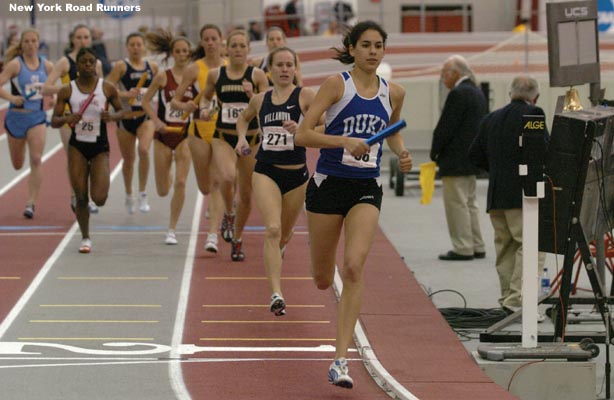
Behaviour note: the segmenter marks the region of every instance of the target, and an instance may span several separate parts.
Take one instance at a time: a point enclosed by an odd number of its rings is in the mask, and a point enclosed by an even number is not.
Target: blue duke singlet
[[[379,77],[379,91],[371,98],[365,98],[359,95],[349,72],[340,73],[344,81],[344,93],[341,99],[326,111],[325,133],[330,135],[345,136],[367,139],[387,127],[392,111],[389,89],[389,85],[383,78]],[[380,176],[380,163],[382,151],[382,143],[377,143],[371,146],[370,152],[356,158],[343,148],[321,149],[316,172],[327,175],[348,178],[375,178]]]

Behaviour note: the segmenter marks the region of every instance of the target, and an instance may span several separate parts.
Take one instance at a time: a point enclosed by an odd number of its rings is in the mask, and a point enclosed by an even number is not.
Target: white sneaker
[[[129,214],[134,214],[135,210],[135,200],[133,196],[127,194],[125,200],[125,206],[128,213]]]
[[[91,252],[92,247],[92,243],[90,239],[88,238],[86,239],[82,239],[81,244],[79,248],[79,253],[86,254]]]
[[[168,245],[177,245],[178,243],[177,238],[176,240],[176,235],[174,231],[168,231],[166,236],[165,243]]]
[[[150,211],[150,205],[149,207],[147,195],[144,191],[139,194],[139,209],[141,213],[146,213]]]
[[[274,293],[271,297],[270,307],[270,311],[276,316],[282,316],[286,314],[285,307],[286,309],[286,304],[284,299],[278,293]]]
[[[97,214],[99,213],[99,209],[97,205],[92,201],[90,200],[88,204],[90,214]]]
[[[328,375],[328,382],[334,385],[345,388],[350,389],[353,387],[353,379],[349,375],[349,368],[347,364],[347,360],[345,358],[341,358],[333,361],[329,368]]]
[[[207,237],[204,248],[205,248],[205,250],[209,252],[216,253],[218,252],[218,235],[216,234],[208,234]]]

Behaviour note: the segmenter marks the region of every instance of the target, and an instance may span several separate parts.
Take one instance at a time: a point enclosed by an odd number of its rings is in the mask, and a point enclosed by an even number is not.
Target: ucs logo
[[[565,15],[567,18],[571,18],[584,17],[588,15],[588,7],[568,7],[564,9]]]

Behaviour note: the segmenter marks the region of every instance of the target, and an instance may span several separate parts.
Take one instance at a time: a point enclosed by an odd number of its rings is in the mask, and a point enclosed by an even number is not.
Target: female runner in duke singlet
[[[35,205],[40,190],[42,178],[42,156],[45,145],[46,123],[46,115],[43,109],[43,103],[42,88],[47,76],[52,70],[53,64],[39,56],[38,52],[39,42],[39,33],[32,29],[27,29],[22,32],[18,45],[7,50],[6,59],[9,60],[0,74],[0,97],[11,102],[5,118],[5,127],[12,166],[17,170],[22,168],[25,160],[26,147],[28,148],[31,170],[28,181],[28,197],[23,215],[30,220],[34,217]],[[9,80],[11,84],[11,93],[7,92],[3,87]]]
[[[210,102],[215,94],[219,104],[218,117],[216,123],[216,130],[213,137],[213,160],[219,172],[226,213],[232,212],[233,192],[236,177],[238,180],[238,187],[239,193],[236,219],[232,233],[231,260],[236,261],[243,261],[245,256],[242,247],[242,233],[251,209],[251,180],[255,161],[254,154],[260,140],[257,127],[257,121],[252,121],[248,127],[247,138],[253,151],[248,155],[238,157],[234,150],[237,143],[236,123],[240,114],[248,105],[250,99],[254,94],[266,91],[268,87],[268,81],[263,71],[248,65],[247,58],[249,51],[249,40],[247,32],[243,30],[237,30],[230,33],[227,39],[229,62],[227,66],[223,66],[209,72],[204,93],[205,99]],[[201,113],[202,118],[207,120],[210,116],[211,109],[206,107]]]
[[[147,197],[146,188],[149,171],[149,151],[154,134],[154,126],[152,121],[147,119],[142,107],[143,96],[153,77],[158,71],[158,65],[154,62],[145,61],[144,57],[146,49],[143,34],[136,32],[128,35],[126,39],[126,46],[129,58],[115,62],[106,80],[114,84],[118,84],[119,95],[123,102],[127,103],[132,112],[138,114],[131,118],[120,121],[117,134],[123,160],[122,171],[126,195],[125,200],[125,205],[128,213],[132,215],[135,211],[135,199],[133,193],[132,181],[136,156],[135,145],[138,138],[138,186],[139,190],[138,197],[139,210],[143,213],[149,212],[150,208]],[[137,87],[144,74],[147,74],[141,87]]]
[[[241,114],[237,122],[237,131],[239,138],[236,150],[239,155],[250,148],[245,136],[249,122],[257,116],[263,137],[256,158],[256,163],[252,183],[255,202],[265,223],[264,260],[265,272],[268,279],[271,294],[270,311],[277,316],[285,315],[286,302],[283,296],[281,286],[282,252],[292,236],[295,223],[303,207],[308,174],[306,163],[306,152],[304,147],[294,145],[294,135],[303,116],[313,102],[314,92],[308,88],[302,88],[293,84],[296,71],[296,53],[287,47],[279,47],[269,52],[267,64],[274,89],[256,95],[251,98],[248,106]]]
[[[57,128],[66,124],[72,127],[68,151],[68,162],[70,181],[76,197],[76,216],[82,235],[82,240],[79,249],[79,253],[90,253],[92,244],[89,233],[89,221],[88,192],[96,205],[101,206],[106,202],[110,185],[109,152],[109,143],[107,133],[107,121],[119,121],[124,113],[115,87],[101,78],[96,72],[97,58],[92,48],[83,48],[76,54],[78,77],[60,89],[52,118],[52,126]],[[110,103],[117,112],[111,114],[106,110]],[[93,97],[86,109],[82,111],[84,105],[93,93]],[[68,104],[69,114],[64,113]]]
[[[214,253],[218,252],[218,240],[217,229],[221,222],[224,208],[217,176],[216,167],[212,162],[212,148],[211,144],[214,134],[217,115],[213,116],[210,121],[200,120],[199,105],[192,100],[182,99],[188,87],[193,86],[198,94],[204,90],[209,70],[215,69],[225,64],[222,54],[222,37],[221,30],[216,25],[206,24],[200,30],[200,43],[193,55],[194,62],[188,66],[171,102],[172,107],[195,114],[188,128],[188,142],[193,164],[195,175],[200,192],[204,195],[209,194],[208,208],[209,212],[209,229],[205,243],[205,250]],[[211,106],[216,106],[215,98]]]
[[[401,86],[386,81],[375,73],[383,57],[387,33],[377,24],[367,20],[354,26],[343,39],[343,49],[337,49],[336,59],[345,64],[355,64],[351,70],[327,78],[320,88],[312,105],[299,127],[294,144],[322,148],[316,170],[307,187],[306,199],[313,278],[318,288],[324,290],[331,286],[334,280],[336,248],[343,229],[344,235],[344,253],[341,273],[343,288],[338,308],[335,361],[329,366],[328,377],[330,384],[352,389],[354,380],[350,377],[346,357],[361,306],[363,287],[363,269],[377,229],[383,190],[378,180],[382,148],[380,142],[368,147],[364,140],[376,134],[390,124],[399,120],[405,93]],[[412,160],[403,143],[402,136],[398,133],[387,139],[388,146],[398,156],[401,171],[408,172],[411,168]],[[326,111],[326,122],[324,132],[314,129],[319,119]]]
[[[157,192],[162,198],[168,194],[173,183],[172,170],[173,159],[175,163],[175,173],[173,193],[170,206],[170,219],[165,243],[169,245],[177,245],[176,226],[184,204],[185,198],[186,181],[190,168],[190,155],[187,138],[187,130],[190,119],[182,119],[183,111],[172,107],[171,101],[180,82],[187,66],[190,61],[191,50],[189,41],[184,37],[173,38],[172,34],[167,31],[149,32],[146,37],[154,54],[166,53],[166,60],[171,55],[174,60],[173,67],[158,72],[144,96],[143,101],[143,107],[154,124],[155,128],[154,153],[154,167]],[[191,85],[184,93],[183,100],[191,100],[197,95]],[[158,108],[156,113],[152,106],[152,99],[158,93]]]

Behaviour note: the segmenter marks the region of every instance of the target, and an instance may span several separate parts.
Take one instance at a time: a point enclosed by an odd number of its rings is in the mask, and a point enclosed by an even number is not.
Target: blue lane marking
[[[0,231],[17,231],[38,230],[50,230],[66,228],[67,227],[61,226],[0,226]]]

